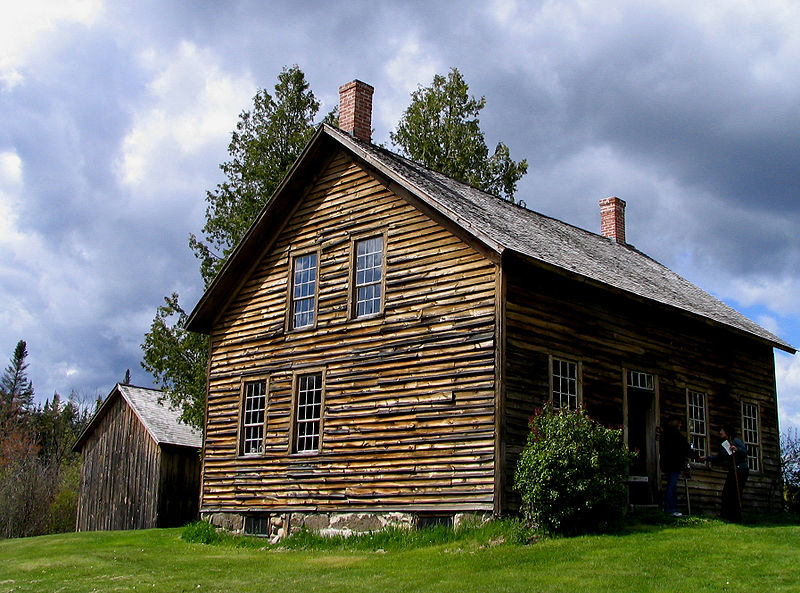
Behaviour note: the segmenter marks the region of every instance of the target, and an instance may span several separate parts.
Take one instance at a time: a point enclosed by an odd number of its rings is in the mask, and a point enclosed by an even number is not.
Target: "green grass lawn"
[[[687,521],[631,528],[625,534],[542,540],[526,545],[505,542],[496,530],[467,534],[443,543],[415,542],[406,546],[354,549],[332,546],[294,549],[233,545],[229,542],[213,545],[184,542],[179,529],[69,534],[0,541],[0,593],[23,591],[48,592],[132,591],[183,592],[303,592],[333,591],[390,593],[411,591],[462,592],[649,592],[800,592],[800,526],[775,524],[729,525],[714,521]]]

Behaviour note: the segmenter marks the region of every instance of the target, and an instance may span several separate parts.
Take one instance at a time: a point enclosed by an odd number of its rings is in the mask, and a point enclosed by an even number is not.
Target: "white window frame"
[[[351,316],[355,319],[360,319],[372,317],[382,314],[385,300],[386,252],[386,233],[379,233],[356,238],[352,241],[352,305]],[[380,241],[380,251],[370,251],[359,255],[359,247],[371,241]],[[360,311],[362,303],[366,309],[368,304],[368,310]],[[359,269],[359,265],[364,265],[364,268]],[[374,277],[376,269],[378,278]],[[367,297],[365,293],[370,293]]]
[[[558,356],[550,356],[550,401],[555,409],[561,409],[566,399],[566,410],[577,410],[582,403],[581,374],[581,362]],[[562,374],[566,370],[566,374]]]
[[[241,380],[241,405],[240,428],[240,455],[251,456],[263,454],[265,433],[268,392],[269,385],[267,377],[254,377]]]
[[[755,402],[747,400],[742,400],[741,405],[742,429],[742,440],[747,447],[748,455],[748,466],[751,472],[761,472],[761,442],[760,419],[760,410],[759,405]]]
[[[287,329],[292,330],[300,330],[313,329],[317,323],[317,312],[320,260],[320,254],[318,250],[291,254],[289,268],[290,274],[288,292],[289,307],[287,313]],[[299,271],[299,278],[297,266],[299,261],[309,257],[314,257],[314,266]],[[298,303],[310,303],[310,310],[298,312]],[[299,298],[297,294],[298,288],[311,286],[311,293],[307,295],[305,290]],[[298,315],[310,316],[310,319],[305,319],[302,324],[298,324]],[[309,280],[308,276],[303,276],[302,272],[312,271],[313,278]]]
[[[325,389],[325,374],[324,369],[310,369],[294,375],[293,400],[291,454],[308,455],[318,454],[322,447],[324,399]],[[311,386],[305,381],[313,377],[318,379],[318,384]],[[307,400],[309,396],[313,397],[312,401]]]
[[[638,389],[646,391],[655,391],[655,376],[650,373],[640,371],[628,370],[627,373],[627,386],[630,388]]]
[[[708,418],[708,393],[706,392],[693,389],[686,389],[686,405],[687,427],[689,441],[699,456],[703,457],[710,454],[709,447],[709,440],[708,431],[709,427]]]

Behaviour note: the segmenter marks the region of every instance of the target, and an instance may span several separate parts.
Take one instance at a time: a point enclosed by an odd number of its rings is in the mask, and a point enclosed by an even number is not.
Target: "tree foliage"
[[[513,202],[517,183],[527,171],[527,159],[516,162],[511,159],[508,147],[502,141],[497,144],[494,153],[490,155],[479,120],[479,113],[485,106],[485,96],[478,99],[468,95],[468,86],[460,72],[452,67],[447,77],[436,75],[430,87],[420,87],[411,94],[411,103],[402,116],[396,131],[390,134],[391,141],[409,158],[437,171],[497,196],[501,196]]]
[[[569,535],[613,529],[623,519],[626,508],[626,494],[625,475],[633,457],[624,444],[621,430],[605,428],[591,419],[584,410],[570,411],[553,409],[550,405],[536,413],[529,423],[530,431],[527,442],[518,460],[514,488],[521,493],[523,515],[533,526],[546,532]]]
[[[201,263],[201,273],[207,286],[276,189],[313,134],[315,118],[320,106],[302,72],[297,65],[281,70],[272,96],[263,88],[254,95],[252,110],[242,112],[228,147],[230,159],[219,166],[227,179],[207,194],[206,222],[203,230],[205,240],[190,236],[190,246]]]
[[[178,303],[178,294],[174,293],[164,299],[164,304],[159,307],[142,346],[144,353],[142,366],[155,377],[165,392],[170,405],[181,409],[180,419],[186,423],[199,428],[203,426],[205,396],[208,337],[185,329],[188,316]]]
[[[780,464],[784,490],[784,497],[787,509],[788,510],[795,513],[800,513],[800,431],[795,428],[790,428],[782,433],[780,439],[781,457]]]
[[[20,339],[15,349],[8,366],[0,377],[0,537],[20,537],[73,529],[75,524],[79,467],[79,457],[70,450],[88,420],[89,412],[72,396],[65,403],[57,393],[40,408],[33,403],[34,388],[27,374],[27,343]]]
[[[0,378],[0,421],[22,421],[30,410],[33,403],[34,391],[26,372],[28,365],[26,359],[28,355],[27,346],[25,340],[19,340],[15,348],[9,364]]]
[[[226,179],[206,195],[207,206],[202,238],[190,235],[189,246],[199,260],[204,286],[208,286],[274,192],[313,134],[319,103],[310,89],[303,72],[296,66],[282,69],[272,95],[262,88],[253,97],[253,108],[241,113],[228,148],[230,159],[220,165]],[[188,316],[180,304],[178,293],[172,293],[160,306],[142,345],[143,355],[142,366],[153,375],[160,388],[165,391],[170,404],[181,409],[181,420],[202,429],[205,398],[208,339],[204,336],[190,333],[185,329]],[[335,122],[335,112],[330,112],[324,120]]]

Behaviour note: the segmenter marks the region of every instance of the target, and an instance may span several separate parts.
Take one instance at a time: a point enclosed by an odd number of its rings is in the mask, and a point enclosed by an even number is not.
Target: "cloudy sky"
[[[800,96],[800,5],[789,0],[690,2],[517,2],[509,0],[470,2],[292,2],[28,0],[6,3],[0,23],[0,358],[7,360],[19,338],[28,341],[30,374],[39,398],[76,392],[105,395],[130,367],[134,384],[152,384],[140,365],[142,340],[164,295],[176,290],[189,310],[202,294],[198,266],[187,246],[187,236],[203,227],[205,193],[223,179],[217,165],[226,159],[231,130],[259,87],[272,88],[283,65],[299,64],[326,112],[338,102],[338,86],[357,77],[374,86],[374,140],[386,143],[414,89],[454,66],[463,72],[472,93],[488,100],[481,119],[490,146],[504,140],[515,159],[527,157],[530,167],[516,194],[532,209],[599,232],[598,200],[612,194],[627,200],[627,240],[796,346],[800,346]],[[800,425],[800,358],[776,353],[781,423]]]

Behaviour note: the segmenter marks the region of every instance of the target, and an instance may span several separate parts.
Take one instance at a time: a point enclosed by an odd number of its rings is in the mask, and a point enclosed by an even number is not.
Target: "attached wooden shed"
[[[158,401],[164,396],[161,391],[121,384],[117,384],[105,400],[75,444],[73,450],[81,453],[82,463],[76,527],[78,531],[140,529],[145,528],[179,526],[195,518],[198,512],[200,469],[200,450],[202,439],[200,432],[178,420],[178,413]]]

